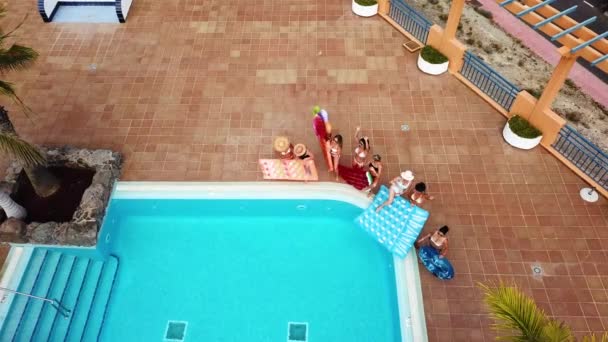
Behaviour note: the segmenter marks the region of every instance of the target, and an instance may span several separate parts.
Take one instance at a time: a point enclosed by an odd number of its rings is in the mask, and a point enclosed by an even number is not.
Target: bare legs
[[[371,197],[372,195],[372,190],[376,188],[378,185],[378,181],[379,177],[376,177],[371,185],[370,185],[362,190],[363,192],[367,192],[368,193],[368,197]]]
[[[339,181],[339,169],[338,167],[339,163],[340,155],[332,155],[331,158],[332,156],[333,171],[335,171],[336,177],[336,181]]]
[[[396,193],[391,189],[390,188],[388,200],[386,201],[377,207],[376,212],[380,212],[380,210],[384,207],[389,205],[393,202],[396,195]]]

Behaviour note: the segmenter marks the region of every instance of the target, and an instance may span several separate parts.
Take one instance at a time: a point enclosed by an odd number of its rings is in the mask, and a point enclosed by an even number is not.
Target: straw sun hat
[[[297,144],[294,148],[294,152],[297,157],[300,157],[304,155],[307,151],[307,149],[305,145],[303,144]]]
[[[401,173],[401,178],[402,178],[407,181],[412,181],[414,179],[414,175],[412,171],[408,170]]]
[[[281,153],[285,152],[289,149],[290,143],[287,137],[283,136],[278,136],[280,137],[275,138],[273,146],[276,151]]]

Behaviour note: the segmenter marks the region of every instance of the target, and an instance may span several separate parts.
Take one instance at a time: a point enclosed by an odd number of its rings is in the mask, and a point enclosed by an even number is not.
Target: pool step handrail
[[[39,300],[50,303],[52,307],[56,309],[62,316],[67,317],[71,314],[71,310],[67,308],[60,302],[56,299],[52,299],[41,297],[26,293],[6,288],[0,286],[0,291],[7,292]]]

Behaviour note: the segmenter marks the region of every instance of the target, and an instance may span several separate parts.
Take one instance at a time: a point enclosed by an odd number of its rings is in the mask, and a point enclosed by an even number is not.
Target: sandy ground
[[[479,10],[473,1],[465,7],[461,22],[461,27],[457,35],[460,40],[495,69],[512,82],[536,96],[540,96],[541,92],[551,75],[553,67],[526,47],[517,39],[506,33],[483,14],[483,10]],[[567,81],[553,105],[553,110],[567,119],[569,123],[585,136],[604,150],[608,152],[608,111],[588,96],[580,91],[571,81]],[[449,10],[450,0],[411,0],[407,2],[422,11],[431,21],[444,27]]]

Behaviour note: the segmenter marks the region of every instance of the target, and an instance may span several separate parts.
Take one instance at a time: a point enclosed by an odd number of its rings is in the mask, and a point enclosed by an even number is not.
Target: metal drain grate
[[[288,322],[288,331],[287,342],[308,342],[308,323],[304,322]]]
[[[182,321],[168,321],[166,330],[165,335],[164,341],[171,342],[177,342],[184,341],[186,333],[188,322]]]
[[[535,277],[542,277],[544,273],[543,269],[540,264],[533,264],[531,265],[532,271],[532,275]]]

